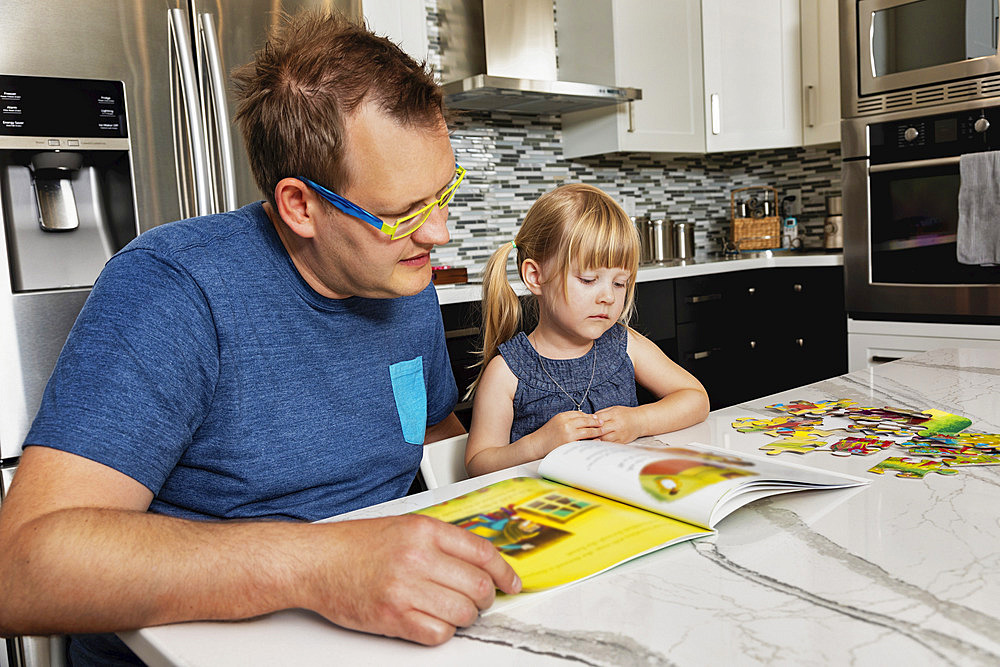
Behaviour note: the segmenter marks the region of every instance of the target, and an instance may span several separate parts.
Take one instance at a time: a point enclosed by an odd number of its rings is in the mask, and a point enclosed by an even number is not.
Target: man
[[[452,412],[458,394],[449,368],[436,296],[430,281],[429,251],[448,240],[445,208],[461,175],[449,143],[439,90],[424,70],[389,42],[339,18],[306,14],[286,20],[253,62],[235,75],[243,98],[237,114],[258,183],[268,199],[231,213],[165,225],[143,234],[108,263],[70,335],[28,437],[19,469],[0,517],[0,634],[71,633],[74,664],[135,660],[111,631],[193,619],[239,619],[286,608],[309,608],[346,627],[434,644],[444,641],[493,602],[494,588],[517,593],[521,583],[488,542],[447,524],[416,516],[314,525],[288,519],[313,520],[405,494],[419,464],[422,443],[462,432]]]

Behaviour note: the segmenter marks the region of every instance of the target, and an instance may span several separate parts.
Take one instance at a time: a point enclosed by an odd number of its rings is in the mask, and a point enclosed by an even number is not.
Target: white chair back
[[[424,445],[420,471],[428,489],[433,489],[469,478],[464,463],[467,434],[456,436]]]

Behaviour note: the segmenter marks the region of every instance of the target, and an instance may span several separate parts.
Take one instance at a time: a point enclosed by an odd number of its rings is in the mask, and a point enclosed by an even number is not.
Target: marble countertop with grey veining
[[[726,517],[715,536],[676,545],[631,561],[596,577],[487,615],[442,646],[431,648],[343,630],[308,612],[293,610],[239,623],[194,623],[147,629],[123,636],[150,664],[194,665],[355,664],[462,665],[889,665],[1000,665],[1000,466],[965,467],[957,475],[907,479],[865,472],[888,454],[842,458],[818,451],[804,455],[780,454],[802,464],[869,477],[871,485],[844,490],[799,492],[757,501]],[[779,401],[848,398],[866,406],[945,410],[971,418],[970,431],[1000,433],[1000,351],[945,348],[711,413],[705,423],[659,438],[673,445],[697,441],[756,454],[766,435],[738,433],[730,425],[738,417],[776,415],[763,407]],[[366,514],[398,513],[457,495],[490,480],[479,478],[361,511]]]

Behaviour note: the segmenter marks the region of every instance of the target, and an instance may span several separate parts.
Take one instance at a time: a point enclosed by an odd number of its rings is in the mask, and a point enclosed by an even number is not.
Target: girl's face
[[[570,344],[580,344],[597,339],[613,326],[622,314],[625,303],[630,272],[622,268],[603,268],[582,270],[575,263],[568,274],[564,292],[560,275],[545,276],[546,281],[538,297],[541,310],[540,326],[544,326]]]

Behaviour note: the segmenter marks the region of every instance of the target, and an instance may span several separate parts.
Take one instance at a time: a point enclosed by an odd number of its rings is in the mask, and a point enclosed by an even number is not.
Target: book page
[[[577,489],[538,478],[518,477],[501,481],[460,497],[417,511],[453,524],[490,540],[521,578],[524,592],[543,590],[587,578],[650,551],[681,541],[711,534],[706,530]]]
[[[868,481],[850,476],[762,458],[694,443],[682,446],[648,446],[637,444],[625,445],[592,440],[569,443],[550,452],[540,464],[539,472],[543,477],[574,486],[706,528],[712,528],[723,516],[760,497],[803,489],[838,488],[863,484]]]

